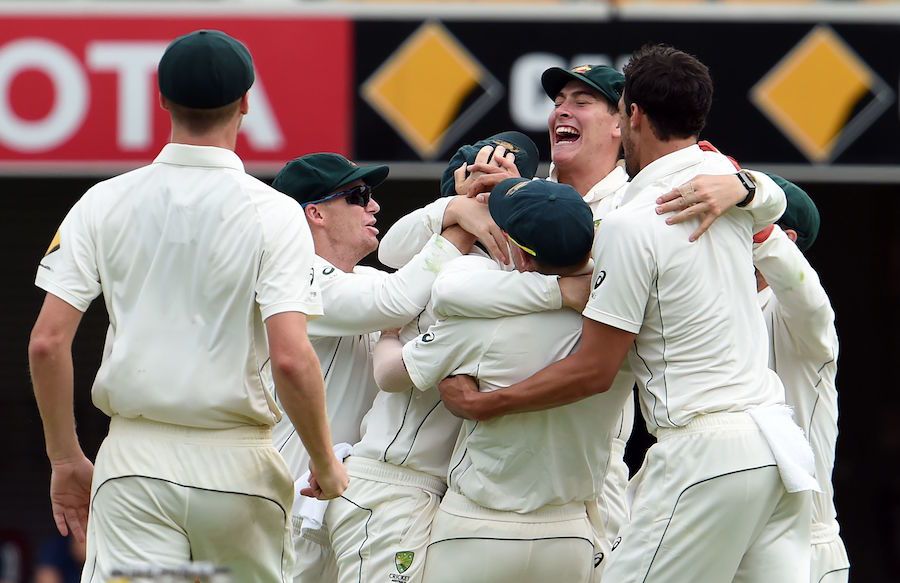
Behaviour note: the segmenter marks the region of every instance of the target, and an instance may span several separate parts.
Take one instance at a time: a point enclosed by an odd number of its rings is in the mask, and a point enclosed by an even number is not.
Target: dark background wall
[[[900,233],[895,227],[900,208],[895,185],[806,184],[822,213],[822,230],[809,255],[833,301],[841,344],[839,361],[840,431],[834,479],[839,520],[853,567],[851,580],[876,583],[895,581],[900,562],[900,475],[895,465],[900,458],[900,402],[894,365],[900,361],[900,342],[896,332],[900,327]],[[30,389],[26,349],[30,330],[44,295],[32,283],[39,260],[68,209],[96,179],[54,178],[1,178],[0,183],[0,218],[2,222],[3,284],[0,289],[2,327],[0,357],[0,538],[18,538],[34,551],[40,541],[54,530],[48,499],[49,471],[45,455],[39,415]],[[83,448],[92,459],[106,431],[107,419],[90,403],[90,387],[99,362],[107,320],[102,301],[96,301],[84,318],[74,346],[76,394],[75,411]],[[429,181],[389,181],[377,193],[383,209],[378,221],[382,232],[400,215],[432,199],[437,184]],[[639,465],[649,441],[639,422],[627,455],[633,469]]]

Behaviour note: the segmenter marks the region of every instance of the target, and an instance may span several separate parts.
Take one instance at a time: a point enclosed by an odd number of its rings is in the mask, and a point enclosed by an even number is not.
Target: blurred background
[[[538,82],[544,68],[589,63],[621,66],[632,51],[647,42],[666,42],[696,55],[710,67],[717,90],[704,137],[751,168],[778,173],[800,184],[814,197],[823,217],[819,239],[809,254],[834,304],[841,344],[839,364],[840,434],[834,478],[838,516],[852,565],[851,581],[870,583],[900,581],[900,405],[897,382],[900,276],[899,184],[900,180],[900,3],[865,0],[836,2],[801,0],[712,1],[628,0],[613,1],[501,0],[470,2],[355,2],[335,0],[86,1],[0,1],[0,211],[3,261],[0,355],[0,583],[71,580],[82,551],[55,537],[48,499],[49,474],[37,410],[29,386],[26,351],[29,332],[44,296],[32,285],[36,266],[68,209],[94,182],[151,161],[167,139],[168,122],[157,104],[155,66],[169,39],[198,28],[219,28],[245,42],[254,55],[257,78],[237,149],[251,173],[268,181],[286,160],[313,151],[336,151],[362,162],[389,162],[391,179],[375,193],[383,209],[378,221],[382,232],[398,217],[436,197],[438,176],[455,147],[510,128],[528,133],[542,149],[544,177],[548,160],[547,119],[551,104]],[[84,449],[93,458],[108,422],[90,403],[90,386],[100,358],[107,321],[102,302],[95,302],[85,317],[75,344],[76,414]],[[649,439],[637,431],[627,455],[633,468],[639,465]]]

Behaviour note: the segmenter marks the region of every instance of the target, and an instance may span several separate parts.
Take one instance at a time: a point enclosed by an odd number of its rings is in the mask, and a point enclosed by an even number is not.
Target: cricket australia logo
[[[410,568],[414,560],[414,551],[402,551],[396,553],[394,561],[397,571],[402,574]]]

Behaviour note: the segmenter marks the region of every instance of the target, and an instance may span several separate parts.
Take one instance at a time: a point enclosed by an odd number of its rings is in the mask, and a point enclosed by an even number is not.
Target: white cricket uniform
[[[63,222],[54,245],[37,270],[36,285],[83,311],[102,292],[110,321],[103,358],[92,389],[93,403],[111,418],[110,430],[96,457],[83,581],[106,581],[113,567],[139,564],[178,565],[193,559],[227,565],[240,581],[281,581],[293,564],[288,515],[293,498],[291,476],[271,442],[271,427],[282,416],[260,373],[268,357],[264,319],[282,312],[322,313],[312,277],[313,243],[301,207],[294,201],[245,173],[240,159],[231,150],[169,143],[150,165],[97,184],[76,203]]]
[[[371,352],[380,330],[404,325],[413,320],[425,309],[434,279],[446,262],[461,255],[455,246],[439,235],[434,235],[404,267],[392,274],[363,266],[356,266],[351,274],[344,272],[319,256],[315,256],[315,276],[320,288],[325,315],[310,322],[308,332],[323,371],[326,393],[326,403],[332,435],[335,442],[356,443],[365,431],[366,417],[379,391],[374,381]],[[296,514],[293,518],[294,542],[297,558],[293,576],[295,581],[317,583],[338,580],[337,565],[326,531],[305,531],[301,537],[302,519]],[[284,457],[294,477],[298,479],[308,468],[310,458],[290,421],[285,417],[274,429],[274,443]]]
[[[798,248],[777,225],[767,240],[753,247],[754,263],[770,285],[759,293],[758,297],[769,334],[769,367],[777,373],[785,387],[786,403],[792,407],[801,426],[808,436],[815,455],[817,479],[822,492],[813,492],[810,583],[835,583],[848,581],[849,562],[836,519],[831,480],[837,436],[838,400],[835,378],[837,370],[838,340],[834,324],[835,315],[827,295],[815,271]]]
[[[456,581],[463,575],[467,581],[546,580],[551,575],[563,581],[591,580],[594,552],[594,535],[585,507],[596,500],[609,460],[609,442],[632,381],[626,378],[613,390],[580,403],[542,412],[511,415],[485,422],[464,421],[453,453],[448,476],[450,488],[434,521],[426,565],[425,581]],[[477,377],[481,390],[496,390],[511,385],[570,353],[580,338],[581,320],[577,313],[566,309],[503,318],[485,319],[450,318],[437,322],[427,333],[404,346],[403,357],[411,378],[419,389],[428,390],[450,374],[465,374]],[[492,259],[470,256],[455,261],[447,267],[472,273],[500,268]]]
[[[446,488],[446,475],[451,453],[462,421],[447,411],[437,390],[422,391],[411,388],[400,392],[379,392],[366,418],[362,439],[353,447],[353,456],[346,462],[352,483],[341,497],[329,504],[325,517],[332,549],[335,555],[341,583],[364,581],[382,582],[386,580],[410,583],[421,581],[432,521]],[[430,301],[418,316],[401,329],[400,338],[404,342],[419,336],[435,321]],[[442,266],[440,276],[453,269],[460,259],[455,259]]]
[[[781,189],[767,189],[755,197],[747,212],[733,211],[721,216],[701,239],[691,244],[688,237],[697,224],[668,225],[655,211],[657,197],[697,175],[733,173],[733,166],[724,156],[705,154],[695,144],[657,159],[633,178],[619,208],[602,222],[594,245],[594,288],[583,316],[637,335],[628,357],[638,382],[641,407],[649,429],[659,440],[648,451],[642,468],[629,487],[634,490],[630,524],[621,532],[621,543],[612,552],[603,577],[607,583],[664,581],[668,582],[807,581],[809,565],[809,496],[803,491],[815,487],[810,447],[785,409],[782,384],[768,367],[764,322],[756,303],[751,248],[753,231],[779,217],[785,204]]]

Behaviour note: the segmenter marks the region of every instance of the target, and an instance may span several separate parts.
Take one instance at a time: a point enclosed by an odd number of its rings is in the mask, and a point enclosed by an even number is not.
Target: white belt
[[[446,483],[441,479],[430,474],[406,467],[357,456],[351,456],[346,463],[347,470],[349,475],[379,482],[402,486],[410,486],[417,487],[430,492],[438,496],[443,496],[447,489]]]

